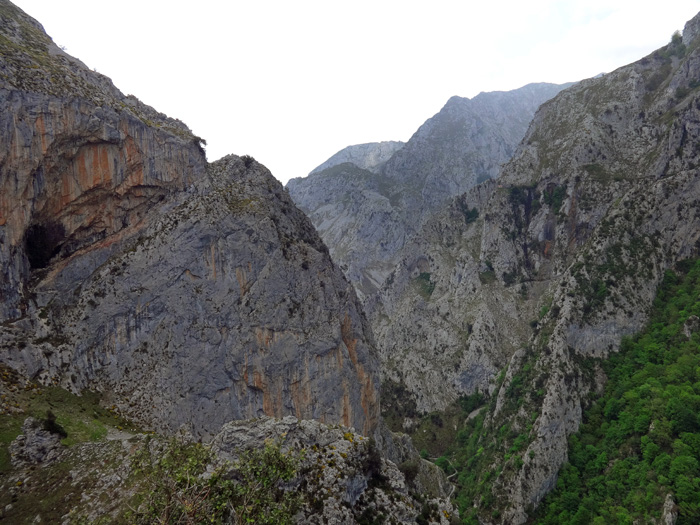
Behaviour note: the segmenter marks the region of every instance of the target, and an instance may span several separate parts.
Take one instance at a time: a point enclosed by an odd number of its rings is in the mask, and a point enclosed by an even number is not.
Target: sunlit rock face
[[[378,369],[371,333],[354,293],[313,228],[269,171],[252,159],[230,156],[208,165],[200,140],[184,125],[119,92],[107,78],[92,71],[56,47],[38,23],[4,0],[0,5],[0,207],[0,360],[30,377],[79,391],[84,388],[100,389],[119,408],[148,427],[171,432],[184,427],[195,435],[210,436],[229,420],[264,415],[279,417],[289,415],[349,426],[370,435],[378,424]]]

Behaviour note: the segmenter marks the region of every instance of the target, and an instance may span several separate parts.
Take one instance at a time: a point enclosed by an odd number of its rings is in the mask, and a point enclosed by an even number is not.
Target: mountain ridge
[[[403,147],[405,143],[398,141],[382,141],[382,142],[358,144],[349,146],[332,155],[329,159],[312,170],[309,175],[322,171],[342,163],[349,162],[360,168],[376,173],[380,172],[382,167],[391,156],[397,151]]]
[[[528,85],[513,91],[480,94],[472,99],[452,97],[439,112],[424,123],[404,146],[394,152],[368,184],[360,183],[354,171],[346,169],[345,173],[317,171],[305,178],[289,180],[286,187],[297,205],[306,212],[329,246],[334,259],[341,266],[363,299],[376,292],[394,267],[396,254],[428,216],[451,198],[462,193],[479,182],[497,176],[500,164],[509,159],[523,135],[538,105],[567,86],[541,83]]]
[[[77,393],[86,387],[106,392],[115,406],[147,427],[173,433],[183,426],[194,435],[209,436],[230,419],[244,419],[258,415],[307,417],[351,426],[372,435],[379,424],[379,384],[373,337],[353,292],[309,222],[266,169],[251,158],[230,156],[208,165],[200,139],[182,124],[123,94],[106,77],[90,70],[55,46],[38,23],[5,0],[0,5],[0,49],[7,58],[0,79],[0,196],[1,328],[2,362],[37,382],[60,385]]]
[[[490,494],[497,519],[484,510],[475,511],[481,521],[520,524],[556,482],[558,469],[566,460],[566,438],[578,427],[586,397],[600,391],[606,379],[598,362],[617,349],[621,337],[638,331],[644,324],[657,286],[667,268],[698,253],[698,223],[693,211],[698,201],[696,134],[697,126],[697,22],[697,16],[686,25],[686,38],[676,35],[668,46],[602,77],[581,81],[541,106],[515,154],[496,182],[471,189],[428,222],[401,254],[396,273],[366,305],[387,377],[404,385],[424,411],[442,409],[459,396],[480,392],[490,397],[478,438],[485,451],[483,462],[473,466],[474,484],[489,481],[494,468],[498,474],[483,492],[469,492],[475,503]],[[420,295],[421,275],[430,280],[430,294]]]

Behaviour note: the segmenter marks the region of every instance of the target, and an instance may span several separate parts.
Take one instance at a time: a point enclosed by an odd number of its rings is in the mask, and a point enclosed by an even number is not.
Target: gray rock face
[[[58,459],[63,451],[64,447],[60,443],[61,436],[44,429],[42,422],[32,417],[28,417],[25,421],[22,427],[22,432],[10,445],[9,450],[13,467],[20,468],[37,464],[47,465]]]
[[[678,509],[674,501],[673,496],[669,493],[666,497],[663,508],[663,513],[661,519],[661,525],[675,525],[677,521],[678,515]]]
[[[0,82],[0,269],[1,304],[0,360],[29,378],[79,391],[86,387],[104,392],[121,410],[144,425],[169,432],[185,427],[195,435],[210,436],[226,421],[263,415],[292,415],[351,426],[370,436],[378,424],[378,367],[372,335],[351,286],[333,264],[324,245],[309,222],[266,169],[252,159],[230,156],[208,166],[199,142],[185,126],[123,95],[106,79],[59,51],[36,23],[8,2],[2,2],[0,32],[13,45],[1,44],[5,66]],[[56,87],[50,77],[59,73],[71,81]]]
[[[532,333],[527,323],[535,313],[535,305],[523,300],[518,287],[511,286],[496,294],[487,282],[496,276],[480,258],[480,245],[483,237],[487,205],[497,184],[487,181],[433,216],[400,252],[400,259],[380,291],[364,303],[373,326],[385,377],[406,386],[413,396],[418,410],[425,412],[444,409],[459,396],[477,391],[489,392],[494,377],[507,363],[511,355]],[[478,210],[478,218],[466,218],[470,210]],[[514,322],[521,317],[524,323]]]
[[[351,163],[344,163],[311,175],[305,179],[291,179],[287,186],[290,195],[312,220],[316,228],[324,237],[334,261],[338,262],[350,281],[354,283],[358,294],[362,297],[377,289],[393,267],[392,258],[403,245],[407,234],[400,212],[395,206],[393,194],[394,188],[384,177],[362,169]]]
[[[0,52],[3,58],[0,68],[0,276],[0,320],[19,318],[26,313],[29,291],[25,286],[32,268],[44,267],[57,253],[66,256],[113,236],[133,234],[146,212],[172,192],[182,190],[203,175],[206,163],[200,140],[186,126],[119,92],[107,78],[91,70],[59,49],[43,31],[40,25],[6,0],[0,3]]]
[[[383,173],[396,184],[405,185],[402,199],[411,214],[427,215],[438,206],[485,180],[498,177],[502,164],[509,160],[526,132],[534,114],[541,104],[572,84],[559,85],[540,83],[527,85],[513,91],[482,93],[473,98],[452,97],[438,113],[422,125],[405,146],[388,161]]]
[[[542,105],[512,160],[505,166],[497,182],[472,189],[429,220],[402,250],[396,271],[372,300],[366,301],[387,375],[406,384],[423,410],[440,408],[460,394],[479,390],[492,393],[496,401],[485,425],[494,432],[505,425],[529,437],[518,467],[514,459],[507,460],[492,488],[497,501],[503,502],[500,523],[524,523],[528,507],[535,506],[555,484],[558,470],[567,458],[567,437],[579,427],[585,396],[601,387],[605,376],[585,358],[603,358],[617,349],[621,338],[642,328],[664,271],[682,259],[699,256],[700,222],[696,212],[700,198],[700,152],[693,146],[700,138],[700,97],[695,80],[700,74],[700,45],[694,36],[700,15],[687,24],[683,44],[676,42],[633,64],[599,78],[583,81]],[[477,208],[479,216],[470,222],[464,212]],[[483,519],[491,521],[491,509],[483,509]],[[505,456],[511,443],[506,440],[502,451]],[[485,433],[485,444],[494,435]]]
[[[344,150],[315,170],[307,178],[290,180],[287,187],[292,198],[309,216],[330,250],[335,261],[339,263],[363,299],[375,294],[397,262],[397,254],[427,218],[452,198],[464,192],[478,183],[498,175],[500,165],[510,158],[524,135],[537,107],[567,85],[531,84],[517,90],[506,92],[483,93],[471,99],[452,97],[440,112],[425,123],[404,146],[396,151],[380,169],[368,167],[373,163],[371,151]]]
[[[310,174],[322,171],[337,165],[349,162],[360,168],[374,173],[378,173],[386,162],[399,150],[404,146],[404,143],[399,141],[385,141],[377,143],[369,143],[349,146],[335,154],[326,161],[311,171]],[[300,179],[291,179],[297,181]]]
[[[99,267],[86,269],[81,256],[64,261],[36,285],[38,317],[46,316],[46,343],[36,339],[21,351],[16,344],[8,353],[8,363],[45,382],[56,380],[77,391],[88,387],[113,393],[116,403],[139,419],[171,432],[185,425],[194,433],[208,435],[230,419],[244,419],[264,414],[279,417],[288,414],[330,422],[341,422],[370,434],[377,423],[378,398],[377,365],[368,324],[360,312],[352,288],[333,265],[324,246],[306,218],[298,211],[272,176],[259,164],[230,156],[210,166],[208,180],[200,182],[200,193],[185,194],[168,213],[155,217],[153,224],[111,256]]]

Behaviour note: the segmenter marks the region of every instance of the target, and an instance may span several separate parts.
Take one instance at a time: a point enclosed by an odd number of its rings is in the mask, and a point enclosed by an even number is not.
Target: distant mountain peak
[[[404,143],[399,141],[383,141],[379,142],[367,143],[349,146],[336,153],[323,163],[311,171],[309,174],[313,174],[343,163],[350,162],[360,168],[373,172],[377,172],[392,155],[404,146]]]

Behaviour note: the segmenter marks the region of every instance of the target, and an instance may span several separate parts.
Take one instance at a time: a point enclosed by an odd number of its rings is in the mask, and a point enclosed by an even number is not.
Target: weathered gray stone
[[[537,505],[555,485],[558,471],[567,458],[567,437],[579,427],[586,395],[601,388],[604,378],[601,370],[585,368],[584,357],[605,357],[618,348],[621,337],[642,329],[664,271],[683,259],[699,255],[700,219],[696,213],[700,195],[700,152],[692,146],[700,140],[698,92],[691,87],[700,73],[700,49],[695,39],[685,50],[673,46],[598,78],[582,81],[541,106],[514,157],[505,167],[496,185],[474,188],[427,221],[400,253],[400,264],[373,300],[365,300],[387,376],[405,384],[422,410],[441,408],[460,394],[480,389],[496,396],[495,408],[487,417],[485,427],[495,429],[507,424],[523,433],[536,413],[520,469],[508,464],[493,486],[497,500],[504,502],[500,523],[523,523],[527,509]],[[516,377],[528,380],[518,388],[520,409],[513,409],[508,391]],[[477,207],[480,217],[473,223],[456,220],[465,209]],[[428,274],[433,287],[428,298],[417,285],[420,274]],[[504,370],[502,385],[494,380]]]
[[[605,382],[601,369],[584,367],[585,357],[603,358],[617,350],[621,337],[642,329],[665,269],[699,253],[700,152],[694,145],[700,141],[700,111],[696,81],[700,76],[699,15],[687,24],[683,36],[684,50],[677,42],[633,64],[568,88],[540,106],[525,136],[498,179],[472,189],[429,212],[408,232],[399,209],[411,209],[408,198],[376,191],[415,173],[435,173],[435,182],[426,176],[413,192],[428,203],[452,192],[449,153],[402,161],[440,135],[420,132],[385,164],[382,175],[395,174],[391,180],[336,167],[336,185],[329,174],[311,196],[318,207],[304,204],[338,259],[360,291],[377,340],[384,376],[405,386],[422,412],[444,408],[460,395],[480,391],[496,396],[495,409],[486,416],[485,428],[496,429],[506,424],[519,432],[526,432],[530,441],[518,469],[510,459],[492,487],[503,512],[499,523],[519,523],[556,483],[557,473],[567,456],[567,438],[581,423],[583,400]],[[363,245],[338,233],[359,224],[372,225],[371,241]],[[350,194],[364,186],[379,195],[364,208]],[[519,407],[514,409],[508,392],[516,378],[521,381]],[[452,123],[462,103],[456,99],[439,116]],[[376,231],[385,231],[397,245],[387,251]],[[326,187],[338,188],[342,199],[322,196]],[[491,509],[483,509],[483,519],[491,521]],[[454,154],[466,151],[456,142]],[[375,185],[362,186],[362,177]],[[499,152],[497,144],[484,149]],[[475,208],[479,218],[467,216]]]
[[[44,32],[41,25],[5,0],[0,7],[0,52],[3,58],[0,68],[0,253],[0,321],[25,316],[31,297],[26,286],[32,267],[43,266],[56,254],[64,257],[102,243],[113,243],[116,238],[135,234],[147,210],[157,207],[169,193],[184,189],[204,173],[206,161],[200,142],[184,124],[159,113],[132,97],[123,96],[107,77],[93,71],[58,48]],[[97,267],[102,261],[92,261]]]
[[[323,171],[334,166],[345,163],[351,163],[360,168],[374,173],[378,173],[386,162],[400,149],[404,146],[404,143],[399,141],[384,141],[377,143],[369,143],[349,146],[335,154],[323,163],[311,171],[310,174]],[[300,179],[291,179],[295,182]]]
[[[700,330],[700,318],[694,315],[690,315],[684,324],[683,329],[684,334],[686,338],[690,340],[693,334]]]
[[[173,433],[183,426],[196,436],[210,437],[224,422],[266,414],[281,417],[288,414],[351,426],[370,436],[378,425],[378,367],[371,331],[353,291],[309,222],[270,173],[253,159],[230,156],[208,166],[200,141],[183,125],[122,94],[108,80],[57,49],[38,23],[4,0],[0,5],[0,32],[4,67],[0,82],[0,278],[1,362],[44,384],[59,384],[76,392],[86,387],[104,392],[106,400],[145,426]],[[49,78],[57,75],[73,80],[57,84]]]
[[[61,437],[60,435],[49,431],[44,428],[43,422],[32,417],[25,418],[22,428],[22,432],[10,445],[9,449],[12,465],[16,468],[20,468],[38,464],[47,465],[53,462],[59,458],[64,448],[60,441]]]
[[[375,151],[378,145],[353,146],[342,151],[317,168],[308,177],[289,180],[287,187],[293,199],[309,216],[330,249],[332,257],[342,267],[362,298],[366,298],[376,292],[395,266],[398,252],[428,217],[452,198],[485,180],[497,177],[502,163],[510,158],[524,135],[537,107],[567,85],[531,84],[513,91],[482,93],[471,99],[452,97],[440,112],[423,124],[408,142],[378,168]]]
[[[371,332],[352,287],[333,262],[311,223],[267,170],[250,157],[229,156],[208,165],[199,141],[185,126],[120,93],[107,78],[96,74],[56,48],[37,23],[5,0],[0,0],[0,42],[4,60],[0,88],[0,256],[4,273],[0,334],[2,368],[38,383],[60,385],[77,393],[86,388],[102,391],[105,402],[148,428],[192,438],[211,438],[224,460],[269,438],[286,437],[285,446],[303,448],[322,443],[326,450],[305,456],[308,461],[335,458],[326,465],[307,464],[313,475],[299,478],[309,489],[303,523],[354,523],[359,513],[387,513],[402,523],[413,523],[421,509],[399,469],[381,456],[368,435],[392,443],[379,429],[379,370]],[[112,431],[102,443],[81,444],[66,451],[71,480],[57,478],[54,484],[90,484],[77,506],[61,519],[116,517],[136,489],[129,458],[143,438]],[[54,461],[60,449],[57,436],[47,434],[30,418],[12,448],[15,471],[9,483],[17,490],[28,463]],[[453,510],[450,502],[433,498],[435,523],[446,523]],[[226,421],[268,415],[286,419],[230,424],[217,434]],[[438,468],[422,465],[438,481],[437,497],[446,483]],[[323,511],[309,505],[312,496],[323,501]],[[51,80],[51,74],[60,74],[67,84]],[[110,458],[96,468],[95,457]]]
[[[415,498],[416,491],[425,492],[421,486],[409,487],[404,476],[394,462],[384,459],[372,459],[374,442],[356,433],[353,429],[325,425],[316,421],[302,420],[289,416],[280,420],[268,418],[226,424],[212,442],[212,448],[219,458],[233,463],[243,451],[261,447],[266,443],[275,443],[285,451],[305,451],[299,470],[305,474],[297,490],[301,491],[305,504],[299,523],[331,523],[346,524],[357,523],[361,515],[368,512],[372,515],[384,514],[387,522],[415,523],[422,506]],[[443,489],[449,485],[444,476],[435,465],[423,461],[425,470],[431,472],[435,483],[431,488],[436,493],[428,497],[428,502],[437,506],[430,523],[449,524],[449,517],[456,514]],[[409,442],[403,443],[398,438],[391,441],[406,454],[417,454]],[[381,461],[378,465],[372,466],[374,461]]]
[[[675,504],[673,496],[669,492],[665,499],[661,521],[661,525],[675,525],[677,521],[678,515],[678,508]]]

